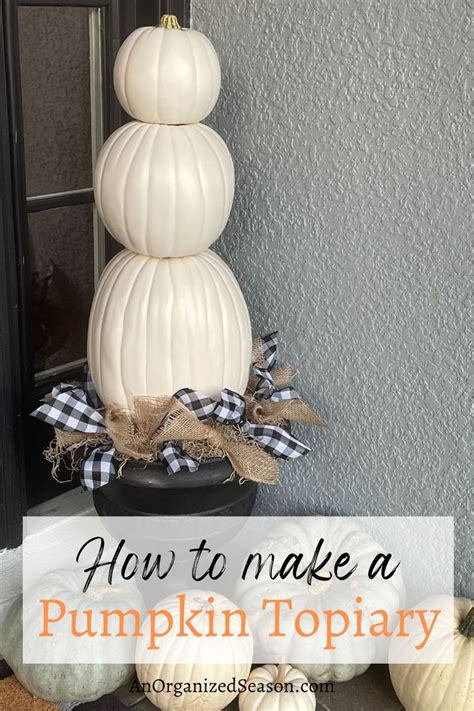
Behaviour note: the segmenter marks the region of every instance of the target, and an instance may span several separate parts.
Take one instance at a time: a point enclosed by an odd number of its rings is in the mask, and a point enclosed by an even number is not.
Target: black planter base
[[[238,476],[232,477],[232,467],[226,458],[202,463],[196,473],[183,472],[170,476],[160,463],[145,464],[136,462],[126,464],[120,477],[93,492],[94,505],[98,514],[102,516],[172,516],[181,515],[204,516],[249,516],[253,508],[257,492],[257,483],[250,481],[241,482]]]

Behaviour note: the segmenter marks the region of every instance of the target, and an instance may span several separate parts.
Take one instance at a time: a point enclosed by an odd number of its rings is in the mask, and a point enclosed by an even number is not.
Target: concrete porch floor
[[[316,711],[403,711],[403,707],[398,700],[391,685],[387,665],[373,665],[366,673],[347,682],[334,684],[334,692],[316,694],[317,698],[317,704]],[[141,694],[129,692],[130,685],[117,690],[115,694],[104,697],[98,701],[82,704],[76,707],[77,711],[125,711],[129,708],[135,711],[156,711],[156,707]],[[4,661],[0,661],[0,679],[8,676],[12,673]],[[236,700],[224,711],[238,711],[238,701]]]

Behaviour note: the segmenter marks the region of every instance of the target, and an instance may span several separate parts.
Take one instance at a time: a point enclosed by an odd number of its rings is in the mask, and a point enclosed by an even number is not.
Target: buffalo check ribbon
[[[101,435],[107,432],[103,416],[99,410],[101,404],[88,372],[82,386],[62,383],[54,387],[51,394],[51,398],[44,403],[31,414],[35,417],[49,424],[62,431]],[[110,439],[104,439],[99,446],[90,451],[83,462],[80,476],[81,484],[85,489],[92,490],[103,486],[116,476],[114,461],[115,449]]]
[[[82,386],[62,383],[53,388],[50,399],[30,414],[62,431],[101,435],[107,433],[104,418],[98,409],[101,404],[88,371]],[[83,488],[93,490],[108,484],[116,475],[114,460],[116,453],[112,440],[106,438],[96,447],[90,451],[82,463],[80,478]],[[158,458],[165,466],[169,475],[185,469],[194,473],[200,465],[175,443],[166,443]]]
[[[221,424],[236,426],[241,432],[252,439],[267,452],[279,458],[286,459],[295,459],[308,453],[310,449],[281,427],[269,424],[259,424],[248,422],[245,417],[246,402],[242,396],[232,390],[226,389],[222,390],[219,400],[215,401],[208,397],[188,388],[184,388],[175,393],[174,398],[192,412],[200,421],[210,418]]]
[[[33,416],[65,432],[80,432],[85,434],[106,433],[105,421],[101,413],[90,404],[84,387],[61,383],[53,388],[50,399],[43,404],[32,413]]]
[[[168,441],[164,446],[158,457],[165,467],[169,475],[170,474],[174,474],[187,469],[190,472],[195,472],[199,467],[199,462],[193,458],[180,447],[176,444]]]
[[[83,461],[80,479],[83,488],[89,490],[93,490],[101,487],[109,483],[116,475],[116,471],[114,463],[114,459],[116,451],[111,440],[107,440],[102,444],[91,451],[87,458]]]
[[[305,455],[311,450],[283,428],[272,424],[259,424],[246,421],[246,401],[240,394],[228,389],[221,390],[219,399],[215,400],[190,388],[184,388],[174,393],[174,398],[201,420],[211,419],[220,424],[231,425],[258,444],[263,449],[276,457],[284,459],[294,459]],[[89,373],[87,370],[83,386],[62,383],[53,388],[50,399],[30,414],[62,431],[88,434],[107,435],[104,417],[100,410],[102,406]],[[261,338],[261,354],[265,365],[253,365],[253,372],[258,380],[254,395],[256,399],[277,402],[301,398],[291,386],[276,389],[271,373],[276,363],[277,341],[277,331]],[[116,475],[115,463],[116,451],[111,439],[105,437],[96,447],[89,452],[83,462],[80,478],[82,486],[89,490],[100,488],[110,482]],[[165,442],[158,457],[170,475],[184,470],[196,472],[200,464],[175,442]]]
[[[257,383],[254,395],[257,400],[268,400],[272,402],[277,402],[286,401],[294,399],[300,399],[300,396],[290,385],[279,389],[276,388],[272,377],[271,372],[276,363],[277,339],[278,332],[274,331],[261,339],[261,354],[265,363],[265,367],[253,365],[253,372],[257,379]]]

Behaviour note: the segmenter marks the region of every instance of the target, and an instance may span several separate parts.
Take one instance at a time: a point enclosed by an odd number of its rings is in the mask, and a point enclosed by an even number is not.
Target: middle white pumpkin
[[[190,387],[215,398],[223,388],[229,388],[242,394],[247,386],[251,356],[251,329],[247,308],[239,286],[230,269],[216,254],[208,250],[195,256],[175,259],[155,259],[124,250],[109,263],[102,275],[93,303],[89,322],[88,358],[92,379],[103,403],[133,409],[133,397],[171,395],[180,388]]]
[[[158,257],[175,257],[193,255],[208,248],[219,236],[227,223],[234,196],[234,170],[231,156],[222,138],[210,128],[202,124],[175,126],[142,123],[135,121],[122,126],[110,136],[100,151],[95,169],[94,184],[96,204],[102,219],[110,233],[127,248],[138,253]]]

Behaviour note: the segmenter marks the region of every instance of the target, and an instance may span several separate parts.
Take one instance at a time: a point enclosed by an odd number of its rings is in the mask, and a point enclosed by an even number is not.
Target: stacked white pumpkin
[[[247,385],[251,353],[251,330],[247,308],[237,282],[227,265],[208,247],[219,237],[228,219],[234,195],[234,170],[231,156],[221,136],[200,122],[213,110],[220,90],[220,69],[216,52],[207,38],[197,31],[180,28],[174,16],[164,16],[159,27],[140,27],[127,38],[119,50],[114,67],[114,87],[121,105],[136,120],[126,124],[109,136],[98,157],[94,182],[96,205],[107,230],[126,248],[109,263],[101,278],[89,318],[88,357],[92,378],[103,403],[133,409],[133,397],[170,395],[187,386],[216,398],[224,387],[243,393]]]

